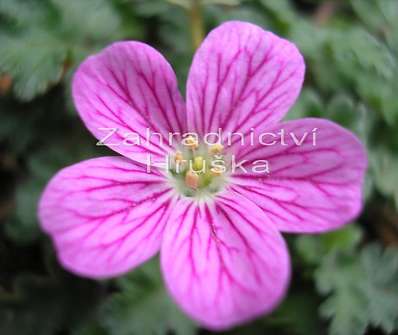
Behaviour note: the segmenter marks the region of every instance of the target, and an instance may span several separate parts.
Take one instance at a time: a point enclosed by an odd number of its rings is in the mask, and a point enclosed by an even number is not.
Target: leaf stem
[[[201,0],[191,0],[191,5],[189,9],[190,20],[191,26],[191,33],[193,49],[196,50],[200,45],[204,38],[204,26],[203,21],[201,4]]]

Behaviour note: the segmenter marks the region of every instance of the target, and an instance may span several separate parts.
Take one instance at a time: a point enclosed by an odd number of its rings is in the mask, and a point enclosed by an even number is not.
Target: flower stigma
[[[210,145],[199,143],[199,140],[191,136],[184,139],[179,150],[172,155],[169,160],[169,168],[170,178],[173,184],[179,193],[187,197],[194,197],[199,198],[212,195],[222,190],[226,183],[228,173],[226,156],[224,153],[224,148],[221,144],[217,143]]]

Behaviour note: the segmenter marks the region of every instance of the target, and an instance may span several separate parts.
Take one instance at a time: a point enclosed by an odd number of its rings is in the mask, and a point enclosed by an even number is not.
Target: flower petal
[[[290,274],[289,256],[283,238],[269,222],[260,209],[250,201],[237,194],[225,194],[217,197],[215,202],[198,204],[186,199],[180,200],[175,207],[166,228],[161,250],[161,262],[164,275],[169,291],[186,313],[208,328],[217,330],[226,329],[250,320],[273,309],[285,294]]]
[[[237,171],[232,181],[238,185],[233,188],[238,192],[249,197],[260,206],[279,230],[287,232],[305,232],[310,233],[327,231],[338,228],[357,217],[362,207],[362,190],[367,164],[367,159],[364,147],[353,134],[334,123],[326,120],[310,118],[283,123],[267,132],[273,134],[263,138],[263,143],[276,144],[267,146],[258,144],[244,148],[238,155],[247,161],[248,172]],[[259,173],[258,169],[254,171],[255,162],[261,160],[268,161],[269,173]],[[284,137],[279,131],[284,130]]]
[[[223,24],[212,31],[205,40],[195,55],[189,74],[187,85],[187,113],[189,129],[203,135],[209,132],[214,132],[221,128],[224,133],[237,131],[246,133],[253,127],[260,131],[266,127],[282,118],[295,101],[301,89],[305,70],[303,58],[295,45],[253,24],[236,21],[232,21]]]
[[[96,55],[88,57],[79,67],[74,77],[72,89],[74,101],[78,111],[87,127],[97,139],[104,139],[104,143],[120,154],[141,162],[146,161],[147,153],[151,153],[155,158],[164,158],[164,153],[169,147],[169,133],[185,131],[185,106],[178,89],[175,75],[170,65],[158,51],[143,43],[130,41],[114,43]],[[136,134],[141,137],[138,141]]]
[[[170,190],[159,173],[154,172],[150,174],[142,167],[123,157],[104,157],[87,160],[63,169],[50,181],[43,194],[39,206],[39,218],[43,229],[52,237],[60,260],[64,267],[77,274],[93,278],[102,278],[119,275],[144,262],[158,251],[170,205]]]

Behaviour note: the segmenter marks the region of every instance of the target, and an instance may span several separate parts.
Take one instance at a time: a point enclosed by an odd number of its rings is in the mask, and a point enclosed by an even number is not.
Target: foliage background
[[[110,281],[96,282],[76,277],[62,270],[56,260],[50,241],[39,229],[36,216],[37,200],[44,185],[58,169],[81,160],[106,154],[104,147],[95,147],[95,142],[78,118],[69,94],[71,76],[75,68],[86,56],[99,50],[113,41],[123,39],[138,39],[153,45],[168,57],[177,72],[180,83],[184,83],[193,52],[190,30],[189,0],[0,0],[0,335],[60,334],[83,335],[209,334],[207,330],[200,329],[178,311],[164,290],[156,259],[124,277]],[[329,118],[354,131],[366,145],[371,159],[367,177],[366,206],[360,218],[345,229],[320,236],[287,236],[293,260],[294,272],[289,294],[282,305],[272,314],[227,334],[345,335],[390,334],[398,329],[398,6],[398,0],[202,0],[204,24],[206,32],[228,18],[253,22],[297,42],[306,59],[307,71],[304,91],[289,117],[315,116]]]

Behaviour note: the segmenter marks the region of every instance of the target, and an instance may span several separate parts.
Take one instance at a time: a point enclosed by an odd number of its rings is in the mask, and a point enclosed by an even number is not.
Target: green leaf
[[[379,245],[368,245],[358,255],[354,251],[348,252],[331,252],[324,259],[315,274],[316,283],[319,292],[329,296],[320,307],[320,312],[322,316],[331,320],[329,334],[334,335],[362,335],[368,326],[379,327],[389,333],[398,328],[398,311],[395,306],[398,299],[398,249],[387,249],[384,253]]]
[[[63,72],[63,66],[66,60],[67,54],[67,50],[60,40],[47,31],[34,29],[22,33],[10,35],[0,35],[0,52],[2,56],[0,59],[0,70],[12,76],[14,83],[14,90],[17,96],[22,100],[30,100],[37,95],[43,93],[52,85],[59,81]]]
[[[398,23],[396,19],[398,12],[398,2],[394,0],[351,0],[351,3],[355,12],[365,25],[376,34],[381,35],[386,38],[386,39],[395,50],[398,51],[398,40],[397,36],[398,30]]]
[[[384,195],[390,198],[394,201],[396,208],[398,208],[398,188],[395,186],[398,185],[398,159],[395,154],[389,150],[381,147],[371,151],[370,162],[373,180],[377,189]]]
[[[11,20],[17,27],[17,28],[33,26],[34,25],[40,25],[48,22],[51,12],[51,8],[47,1],[27,0],[0,0],[0,13],[5,17]]]
[[[312,88],[307,87],[303,89],[297,102],[292,108],[287,115],[286,118],[290,120],[295,119],[306,117],[319,117],[323,115],[325,108],[323,101],[319,94]]]
[[[145,0],[133,0],[134,2],[135,10],[143,17],[152,17],[158,15],[164,14],[165,12],[169,12],[169,11],[172,6],[168,1],[162,0],[153,0],[149,1]]]
[[[245,6],[234,6],[228,7],[227,11],[225,7],[215,5],[207,7],[207,17],[211,17],[213,20],[213,26],[216,26],[227,20],[239,20],[246,21],[262,26],[268,26],[269,24],[268,17],[260,10],[250,3]]]
[[[25,244],[30,243],[42,236],[37,217],[37,211],[39,199],[46,184],[53,175],[62,168],[70,164],[75,163],[94,154],[84,146],[75,146],[72,139],[68,141],[67,145],[63,145],[61,150],[58,142],[51,143],[40,152],[36,152],[28,161],[29,176],[25,180],[18,184],[15,197],[15,208],[14,213],[4,226],[8,237],[18,244]]]
[[[362,141],[366,145],[368,142],[371,134],[372,124],[374,120],[374,116],[371,110],[368,109],[365,105],[356,103],[352,96],[351,96],[346,93],[340,92],[331,98],[324,111],[324,117],[333,121],[353,131]]]
[[[313,292],[304,290],[304,287],[300,287],[300,291],[296,293],[290,293],[276,310],[274,313],[269,316],[264,318],[264,324],[269,325],[278,326],[282,329],[287,330],[288,335],[298,335],[319,334],[321,331],[321,325],[319,319],[313,316],[316,316],[319,303],[319,299]],[[280,332],[270,332],[271,334]]]
[[[323,259],[327,254],[338,251],[350,251],[356,248],[361,240],[362,236],[362,232],[358,225],[351,224],[341,229],[332,232],[319,235],[315,235],[299,236],[295,241],[295,247],[300,257],[309,265],[316,265],[322,263]]]
[[[291,27],[292,23],[298,19],[290,1],[288,0],[260,0],[260,4],[265,8],[269,15],[274,18],[276,28],[282,33],[287,33]]]
[[[70,68],[73,62],[80,62],[89,54],[97,51],[111,41],[122,37],[124,32],[132,33],[132,29],[122,29],[120,15],[110,2],[105,0],[88,0],[84,1],[76,0],[65,1],[57,0],[47,0],[45,5],[40,1],[35,3],[31,1],[14,1],[6,0],[0,7],[1,14],[17,23],[16,28],[0,32],[0,72],[9,74],[13,80],[15,93],[20,100],[27,101],[47,91],[49,87],[59,82]]]
[[[149,335],[153,334],[164,335],[168,334],[172,332],[178,335],[187,335],[196,333],[194,324],[185,316],[178,309],[171,300],[164,288],[161,277],[158,260],[154,260],[144,265],[125,277],[118,280],[118,285],[121,291],[114,294],[104,306],[102,312],[102,325],[113,335]]]
[[[363,281],[363,289],[368,299],[368,307],[371,324],[376,327],[380,327],[390,334],[394,330],[398,329],[398,313],[397,309],[398,293],[398,249],[388,249],[383,252],[382,248],[378,245],[374,244],[365,248],[361,256],[361,264],[365,270],[367,280]]]
[[[391,126],[398,120],[398,103],[394,96],[398,88],[396,78],[398,73],[397,58],[390,48],[381,40],[372,35],[360,26],[343,24],[334,26],[319,27],[299,19],[292,30],[292,38],[299,46],[305,56],[308,70],[307,77],[314,82],[320,92],[330,95],[335,95],[343,92],[356,100],[360,98],[363,105],[382,116]]]
[[[83,1],[79,0],[70,0],[66,1],[60,0],[50,0],[59,13],[60,21],[56,23],[58,27],[57,32],[66,39],[78,41],[77,40],[86,39],[85,43],[89,44],[114,38],[119,32],[121,23],[120,18],[108,0],[87,0]]]
[[[331,294],[320,307],[320,313],[324,318],[331,319],[329,335],[362,335],[368,324],[368,317],[364,307],[367,301],[362,292],[359,284],[364,278],[364,272],[360,266],[353,257],[347,257],[336,252],[333,252],[325,258],[315,275],[316,282],[319,292],[325,295]]]
[[[34,178],[23,185],[24,186],[17,189],[15,200],[16,205],[15,214],[7,223],[5,227],[8,237],[17,242],[24,244],[33,241],[38,238],[40,232],[37,221],[37,203],[43,187],[44,185]]]

